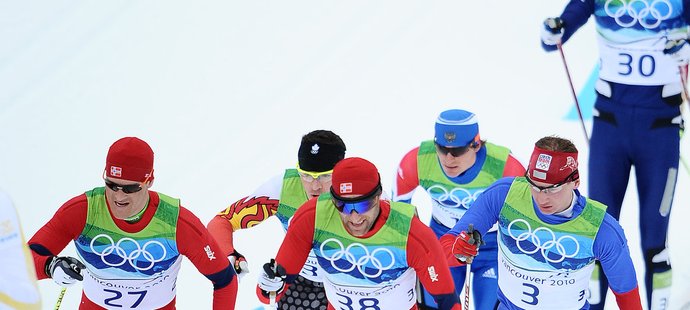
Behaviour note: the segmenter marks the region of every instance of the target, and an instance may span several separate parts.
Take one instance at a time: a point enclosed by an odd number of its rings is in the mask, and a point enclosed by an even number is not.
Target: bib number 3
[[[531,284],[525,283],[523,283],[523,286],[527,288],[523,291],[523,295],[526,295],[525,299],[522,299],[521,301],[531,305],[537,305],[539,301],[537,297],[539,294],[539,289],[535,286]]]

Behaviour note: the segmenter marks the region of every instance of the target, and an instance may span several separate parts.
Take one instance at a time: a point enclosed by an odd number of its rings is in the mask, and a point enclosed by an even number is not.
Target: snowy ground
[[[347,141],[348,155],[366,157],[378,165],[388,189],[398,162],[406,151],[432,136],[434,118],[443,108],[466,108],[479,114],[482,137],[507,146],[525,163],[537,138],[554,133],[574,140],[581,150],[582,165],[586,167],[587,149],[578,123],[564,119],[573,103],[558,53],[546,54],[539,47],[539,25],[545,17],[559,14],[565,1],[540,0],[492,2],[497,10],[489,10],[483,1],[203,1],[77,1],[55,0],[51,1],[0,1],[0,183],[14,199],[27,236],[31,236],[65,200],[102,184],[101,175],[108,146],[122,136],[136,135],[148,141],[156,153],[156,182],[154,189],[183,199],[183,203],[206,223],[216,212],[283,169],[295,165],[300,135],[315,129],[332,129]],[[238,310],[260,307],[253,293],[259,266],[276,252],[282,233],[276,218],[255,228],[236,234],[236,246],[247,256],[254,271],[241,283]],[[671,224],[670,241],[675,268],[673,309],[679,309],[682,295],[690,292],[690,266],[680,258],[690,255],[690,246],[682,220],[690,217],[689,173],[681,169]],[[594,29],[590,23],[566,45],[566,54],[577,89],[583,86],[596,60]],[[179,309],[210,309],[211,286],[186,260],[178,282]],[[641,267],[637,221],[637,198],[631,185],[622,216],[638,271]],[[46,310],[52,307],[60,289],[50,281],[40,282]],[[81,293],[75,288],[69,290],[62,305],[66,309],[75,309]],[[426,198],[417,196],[423,218],[429,218]],[[690,141],[682,141],[685,157],[690,159]],[[66,253],[75,252],[70,244]]]

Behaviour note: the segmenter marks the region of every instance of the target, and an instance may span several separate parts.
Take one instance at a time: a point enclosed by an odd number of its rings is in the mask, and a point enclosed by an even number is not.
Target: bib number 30
[[[656,64],[655,60],[653,56],[644,54],[639,56],[639,58],[635,59],[635,56],[627,53],[619,53],[619,67],[618,74],[626,76],[636,73],[644,77],[649,77],[653,75],[655,71]]]

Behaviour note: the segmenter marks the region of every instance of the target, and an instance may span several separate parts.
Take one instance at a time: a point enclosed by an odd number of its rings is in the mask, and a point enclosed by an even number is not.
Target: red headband
[[[577,172],[578,166],[577,157],[578,153],[571,153],[545,150],[535,146],[534,150],[531,156],[528,169],[528,175],[532,180],[546,183],[555,184],[565,181],[570,176],[577,180]]]

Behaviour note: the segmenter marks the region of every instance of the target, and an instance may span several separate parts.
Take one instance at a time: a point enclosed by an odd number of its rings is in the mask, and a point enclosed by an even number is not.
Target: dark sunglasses
[[[115,183],[106,179],[105,181],[105,185],[112,190],[116,192],[120,190],[125,193],[128,194],[135,193],[141,191],[142,189],[141,183],[134,184],[122,185]]]
[[[459,157],[467,153],[471,147],[477,144],[474,141],[469,144],[463,147],[453,147],[451,148],[440,145],[436,142],[435,143],[437,149],[441,154],[445,156],[449,153],[454,157]]]
[[[547,194],[554,194],[561,191],[563,185],[573,181],[577,180],[578,170],[575,170],[570,174],[562,181],[558,183],[552,185],[546,186],[540,186],[535,184],[530,178],[527,171],[525,174],[525,177],[527,181],[532,187],[535,191],[540,192]]]
[[[377,203],[376,197],[382,192],[382,188],[380,184],[371,192],[363,196],[354,198],[348,198],[338,197],[333,190],[332,186],[331,189],[332,200],[335,206],[338,211],[345,214],[349,214],[353,211],[357,212],[358,214],[362,214],[372,209]]]

